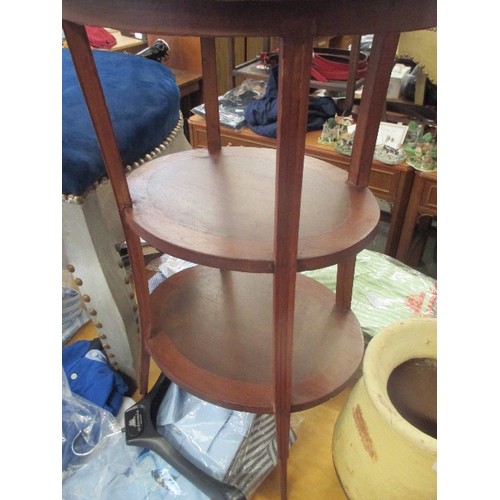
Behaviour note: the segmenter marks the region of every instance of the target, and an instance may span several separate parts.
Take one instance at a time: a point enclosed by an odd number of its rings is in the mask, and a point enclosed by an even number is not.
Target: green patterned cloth
[[[357,255],[351,308],[358,320],[365,335],[371,338],[381,329],[395,322],[417,317],[437,317],[437,281],[384,254],[368,250],[364,250]],[[303,274],[315,279],[335,292],[336,283],[337,265],[312,271],[307,271]]]

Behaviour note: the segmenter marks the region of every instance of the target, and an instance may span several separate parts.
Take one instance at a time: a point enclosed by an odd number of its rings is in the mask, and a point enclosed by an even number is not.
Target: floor
[[[331,441],[336,420],[350,394],[352,384],[330,400],[311,409],[292,414],[292,425],[297,435],[297,440],[291,449],[287,465],[288,489],[288,500],[302,500],[312,498],[319,500],[346,500],[347,497],[337,476],[332,457]],[[436,228],[432,227],[427,236],[423,253],[419,263],[414,267],[423,273],[433,277],[437,275],[436,248]],[[280,493],[279,468],[276,468],[261,484],[249,499],[252,500],[280,500]],[[387,218],[382,217],[377,235],[369,248],[383,253],[389,225]],[[78,334],[78,338],[95,338],[95,333],[92,324],[86,324]],[[150,387],[156,381],[160,371],[153,363],[150,372]],[[139,395],[135,395],[134,399],[138,399]]]

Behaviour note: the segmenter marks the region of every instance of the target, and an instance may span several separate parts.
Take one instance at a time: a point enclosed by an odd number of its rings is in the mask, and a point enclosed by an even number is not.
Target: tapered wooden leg
[[[349,171],[349,181],[356,185],[364,187],[368,186],[369,178],[373,160],[375,145],[382,113],[385,109],[387,90],[394,62],[399,39],[399,33],[395,32],[375,34],[371,51],[367,76],[365,82],[361,99]]]
[[[369,70],[364,86],[356,128],[357,132],[355,136],[348,177],[349,182],[362,187],[367,187],[373,159],[373,155],[381,117],[385,106],[387,89],[394,62],[395,55],[399,39],[399,33],[395,32],[376,34],[370,55]],[[336,300],[337,306],[345,310],[350,309],[351,305],[353,283],[356,257],[354,256],[347,260],[339,263],[337,271]]]
[[[288,495],[287,480],[287,466],[286,462],[281,462],[280,465],[280,490],[281,498],[282,500],[286,499]]]
[[[148,388],[150,361],[150,355],[145,342],[150,338],[152,325],[152,313],[149,298],[149,292],[142,245],[139,237],[125,224],[124,229],[130,263],[133,271],[133,275],[135,279],[134,283],[139,311],[140,356],[139,377],[139,391],[142,395],[147,393]]]
[[[300,31],[303,36],[298,36],[295,28],[291,25],[289,29],[293,37],[282,40],[280,51],[280,60],[278,84],[278,112],[275,229],[274,255],[275,261],[274,288],[273,292],[274,352],[275,362],[274,371],[275,405],[278,451],[281,479],[281,496],[284,500],[287,495],[287,464],[290,423],[292,382],[292,364],[295,291],[297,267],[298,234],[303,171],[303,159],[305,144],[313,37]]]
[[[217,83],[217,75],[216,46],[214,38],[203,37],[200,39],[202,58],[203,84],[203,96],[205,108],[205,117],[207,133],[207,147],[210,154],[218,153],[221,149],[219,109]]]

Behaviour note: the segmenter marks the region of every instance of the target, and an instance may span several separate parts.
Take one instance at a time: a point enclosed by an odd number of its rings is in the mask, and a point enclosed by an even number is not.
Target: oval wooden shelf
[[[147,347],[158,366],[169,378],[189,392],[211,403],[239,410],[260,413],[273,413],[273,370],[274,365],[272,311],[272,276],[268,274],[255,274],[220,270],[196,265],[180,272],[164,281],[152,294],[153,319],[152,338],[147,341]],[[317,281],[299,274],[297,279],[292,376],[292,411],[303,410],[327,400],[344,387],[359,366],[362,359],[364,343],[359,323],[352,311],[341,311],[335,305],[335,294]]]
[[[266,148],[226,147],[218,154],[210,154],[204,149],[186,151],[155,159],[132,172],[128,177],[133,206],[125,215],[128,224],[144,239],[161,251],[201,265],[250,272],[273,272],[276,150]],[[330,266],[360,251],[374,238],[380,214],[379,206],[369,189],[357,187],[348,183],[345,171],[321,160],[305,157],[299,233],[298,271]]]

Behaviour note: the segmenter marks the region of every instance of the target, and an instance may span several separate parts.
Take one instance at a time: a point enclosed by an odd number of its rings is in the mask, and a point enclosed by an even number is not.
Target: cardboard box
[[[396,63],[392,71],[387,93],[387,99],[396,99],[400,97],[403,78],[406,74],[410,73],[411,67],[405,65],[400,63]]]

